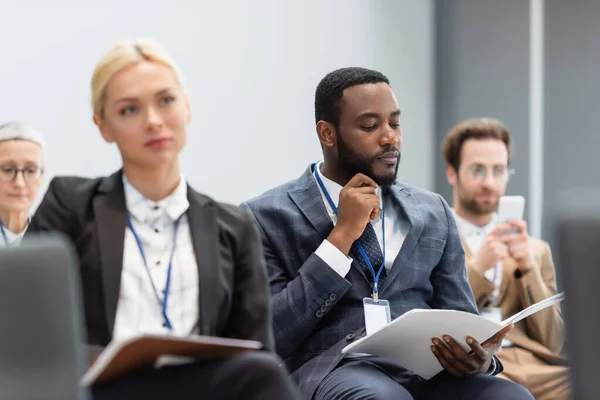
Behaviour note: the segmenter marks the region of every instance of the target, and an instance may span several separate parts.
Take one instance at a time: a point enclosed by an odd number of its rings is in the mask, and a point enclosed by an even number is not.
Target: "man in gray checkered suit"
[[[245,203],[254,215],[261,230],[271,287],[276,348],[306,399],[533,399],[523,386],[493,376],[503,369],[494,355],[509,327],[485,343],[479,344],[471,338],[465,338],[473,351],[467,354],[452,337],[432,338],[431,350],[445,370],[430,380],[426,380],[386,358],[366,355],[343,355],[340,349],[365,334],[364,298],[371,295],[388,301],[392,319],[414,308],[453,309],[478,313],[467,279],[462,244],[450,209],[441,196],[395,181],[400,157],[400,110],[387,78],[378,72],[362,68],[344,68],[328,74],[318,85],[315,98],[316,131],[323,150],[324,161],[309,166],[304,174]]]

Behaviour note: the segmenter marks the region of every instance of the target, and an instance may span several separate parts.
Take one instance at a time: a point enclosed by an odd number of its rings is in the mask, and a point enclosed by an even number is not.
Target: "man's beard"
[[[474,215],[484,215],[489,214],[493,212],[497,209],[498,205],[498,199],[492,203],[480,203],[473,197],[467,197],[463,195],[462,190],[459,183],[458,194],[458,198],[462,209]]]
[[[378,154],[372,157],[366,157],[357,153],[352,151],[345,143],[338,133],[338,157],[341,168],[351,177],[358,173],[362,173],[375,181],[379,186],[386,187],[390,186],[396,181],[397,173],[401,158],[401,153],[399,152],[395,168],[393,174],[380,175],[376,175],[373,169],[373,165],[377,158],[380,157],[386,153],[399,150],[395,147],[390,145],[384,149]]]

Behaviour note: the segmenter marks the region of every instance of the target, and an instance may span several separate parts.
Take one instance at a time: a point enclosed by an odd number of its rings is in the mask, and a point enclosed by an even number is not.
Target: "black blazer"
[[[199,284],[199,334],[261,341],[268,350],[274,347],[271,321],[270,298],[261,238],[252,215],[240,207],[218,203],[188,187],[188,200],[190,204],[187,212],[190,230],[198,266]],[[56,177],[51,181],[49,188],[29,225],[28,233],[43,231],[58,231],[68,236],[74,244],[79,257],[88,344],[93,345],[87,348],[91,357],[111,341],[120,288],[126,221],[126,207],[122,177],[122,170],[108,177],[93,179],[74,177]]]

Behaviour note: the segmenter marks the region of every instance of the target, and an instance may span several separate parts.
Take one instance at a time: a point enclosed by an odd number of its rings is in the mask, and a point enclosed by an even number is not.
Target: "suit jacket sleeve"
[[[30,222],[26,235],[38,232],[59,232],[67,236],[74,243],[78,235],[78,230],[75,216],[72,207],[67,200],[70,198],[68,184],[60,178],[54,178],[50,183],[47,191]],[[103,350],[103,346],[87,344],[86,342],[84,352],[85,352],[88,364],[91,364]]]
[[[260,235],[253,217],[246,209],[242,209],[244,217],[242,232],[238,240],[239,249],[237,253],[232,309],[227,325],[224,331],[225,336],[250,340],[254,340],[262,342],[266,350],[273,350],[274,346],[272,327],[270,295]]]
[[[555,267],[552,258],[550,246],[545,242],[541,242],[541,251],[535,255],[532,268],[520,278],[516,278],[520,282],[519,294],[522,306],[524,308],[549,297],[557,293],[555,273]],[[546,309],[538,312],[524,320],[530,338],[537,341],[556,353],[560,353],[564,340],[564,326],[560,308],[560,304],[556,304]]]
[[[278,232],[266,232],[257,217],[261,233],[272,295],[273,323],[276,348],[278,354],[285,359],[298,348],[313,331],[316,326],[344,295],[351,287],[351,283],[341,276],[313,252],[297,271],[288,270],[278,255],[269,238],[269,234],[274,235]]]

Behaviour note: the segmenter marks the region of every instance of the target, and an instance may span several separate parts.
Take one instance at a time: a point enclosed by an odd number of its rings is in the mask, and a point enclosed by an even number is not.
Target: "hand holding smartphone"
[[[500,224],[509,222],[514,221],[521,221],[523,218],[525,203],[525,198],[522,196],[502,196],[500,199],[498,209],[498,221]],[[503,235],[517,232],[516,228],[502,232]]]

